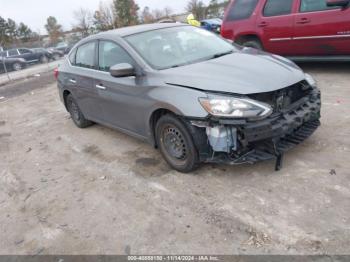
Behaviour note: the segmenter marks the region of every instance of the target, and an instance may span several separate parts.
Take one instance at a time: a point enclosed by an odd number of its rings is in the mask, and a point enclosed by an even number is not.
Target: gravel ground
[[[180,174],[170,169],[157,151],[150,146],[116,131],[97,125],[82,131],[75,127],[60,101],[51,74],[0,87],[0,254],[226,254],[349,254],[350,238],[350,75],[350,66],[346,64],[306,64],[302,67],[317,79],[323,95],[322,125],[311,138],[285,156],[284,168],[279,172],[274,172],[274,162],[269,162],[240,166],[205,165],[193,174]]]

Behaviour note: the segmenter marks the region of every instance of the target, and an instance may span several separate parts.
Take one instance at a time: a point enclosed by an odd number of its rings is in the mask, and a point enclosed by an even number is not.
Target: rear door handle
[[[72,79],[69,79],[69,83],[70,82],[74,84],[76,84],[76,80]]]
[[[106,90],[106,87],[105,87],[101,85],[96,85],[96,88],[102,90]]]
[[[264,27],[268,26],[268,23],[264,21],[261,22],[257,25],[260,27]]]
[[[306,18],[302,18],[296,22],[298,23],[296,24],[304,24],[309,23],[312,21],[310,19]]]

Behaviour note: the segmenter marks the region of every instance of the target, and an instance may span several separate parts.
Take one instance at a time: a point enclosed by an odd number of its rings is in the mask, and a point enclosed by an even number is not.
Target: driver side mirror
[[[135,76],[136,74],[135,69],[131,64],[125,63],[121,63],[115,65],[110,68],[110,74],[114,77],[122,77]]]
[[[349,5],[350,1],[350,0],[327,0],[327,6],[332,7],[340,6],[341,7],[347,7]]]

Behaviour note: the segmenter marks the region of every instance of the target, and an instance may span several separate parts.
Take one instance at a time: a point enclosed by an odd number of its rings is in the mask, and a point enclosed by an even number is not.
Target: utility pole
[[[3,55],[3,53],[1,58],[3,59],[1,59],[2,61],[5,72],[5,73],[7,76],[10,82],[11,80],[11,79],[7,70],[7,68],[5,62],[5,57]]]

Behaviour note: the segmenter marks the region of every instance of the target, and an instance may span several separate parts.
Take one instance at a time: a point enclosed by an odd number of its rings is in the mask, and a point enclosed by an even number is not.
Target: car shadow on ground
[[[105,139],[110,141],[121,140],[128,144],[135,149],[125,151],[116,157],[102,147],[93,144],[85,146],[83,151],[88,157],[108,164],[109,158],[112,162],[116,161],[121,164],[128,166],[128,170],[137,176],[147,180],[165,176],[170,174],[175,175],[182,175],[170,167],[163,158],[159,150],[154,148],[149,144],[127,135],[117,130],[97,124],[89,129],[96,131],[100,134],[106,136]],[[201,163],[198,169],[184,175],[191,176],[203,176],[230,177],[230,179],[241,179],[241,177],[253,177],[257,175],[265,177],[280,175],[286,174],[292,170],[297,158],[312,152],[312,148],[304,145],[313,141],[307,142],[302,144],[286,153],[284,157],[284,165],[280,171],[275,171],[275,160],[262,161],[252,164],[233,165],[227,164],[223,164]],[[119,149],[116,145],[115,150]],[[309,139],[314,140],[311,136]]]
[[[341,74],[350,72],[350,62],[299,62],[297,63],[304,71],[308,72],[327,73],[337,74],[341,73]]]

